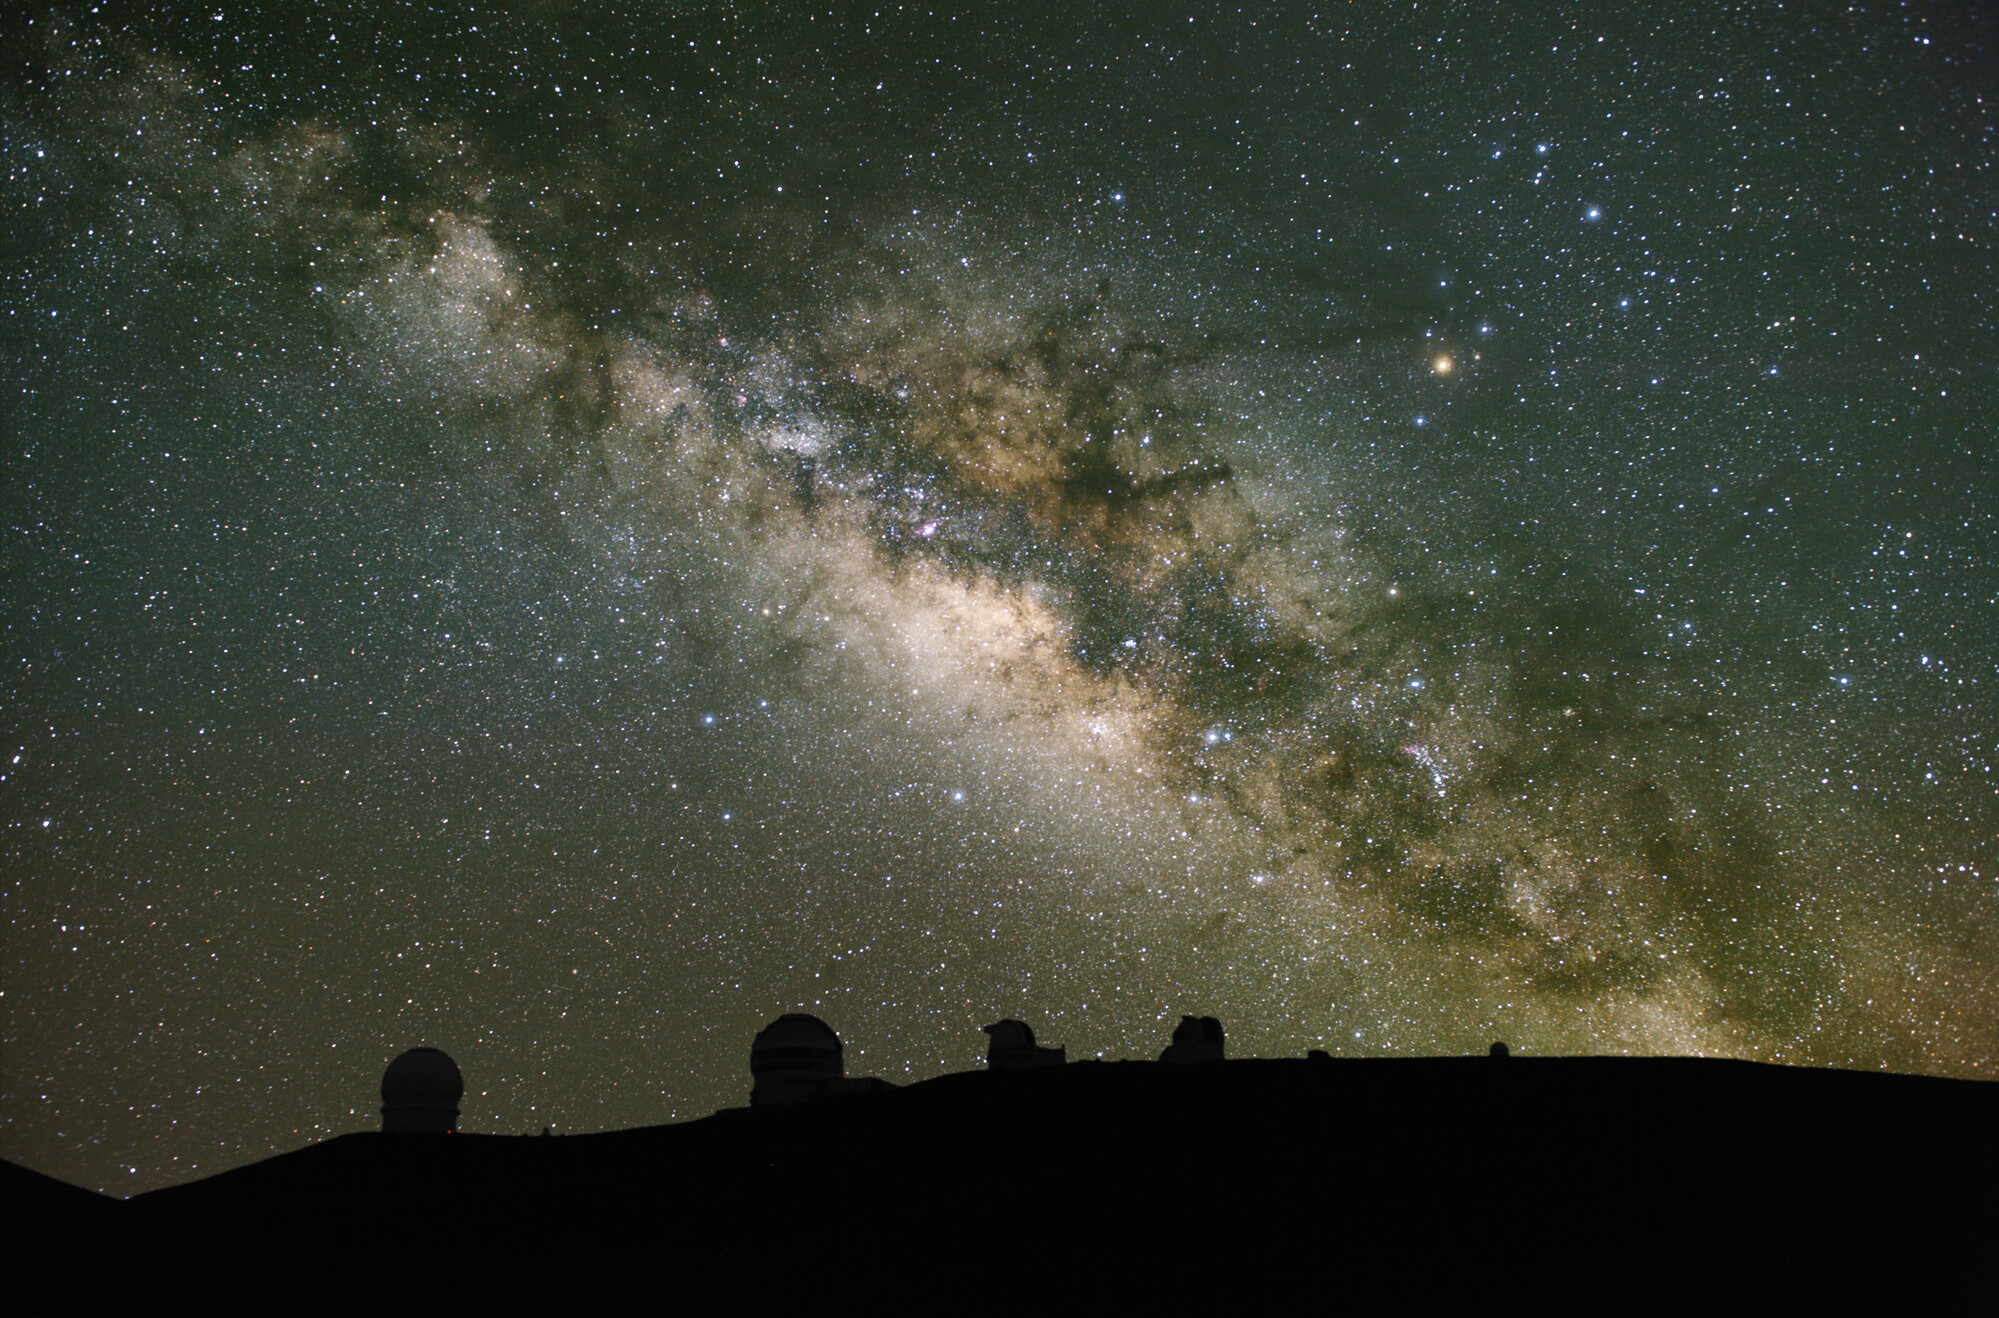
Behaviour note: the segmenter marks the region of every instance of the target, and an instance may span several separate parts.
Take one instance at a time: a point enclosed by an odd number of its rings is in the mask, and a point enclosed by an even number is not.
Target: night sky
[[[0,115],[0,1156],[125,1194],[375,1126],[380,1070],[407,1046],[444,1047],[467,1075],[462,1130],[580,1132],[683,1120],[746,1101],[751,1036],[783,1010],[813,1011],[841,1032],[849,1072],[909,1081],[977,1065],[988,1021],[1018,1015],[1075,1058],[1155,1057],[1181,1013],[1220,1016],[1236,1057],[1516,1052],[1693,1054],[1999,1079],[1999,276],[1999,27],[1944,5],[1343,3],[1258,9],[767,5],[308,6],[10,8]]]

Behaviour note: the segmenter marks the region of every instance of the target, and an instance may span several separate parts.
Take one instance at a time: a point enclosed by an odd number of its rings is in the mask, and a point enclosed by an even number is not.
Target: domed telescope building
[[[884,1091],[894,1087],[888,1082],[870,1077],[848,1079],[844,1073],[844,1047],[835,1031],[817,1017],[803,1013],[786,1013],[759,1032],[752,1045],[750,1064],[753,1080],[750,1106],[754,1108],[778,1107]]]
[[[816,1100],[838,1091],[844,1078],[844,1048],[836,1032],[817,1017],[802,1013],[786,1013],[760,1031],[753,1041],[750,1064],[753,1080],[751,1107],[781,1106]]]
[[[438,1048],[418,1047],[402,1053],[387,1067],[381,1082],[383,1133],[454,1133],[459,1113],[459,1103],[464,1091],[462,1076],[452,1059]]]

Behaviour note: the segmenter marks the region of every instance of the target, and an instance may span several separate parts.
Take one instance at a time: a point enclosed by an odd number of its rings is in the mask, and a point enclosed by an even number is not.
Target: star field
[[[0,599],[0,1155],[79,1183],[128,1194],[373,1124],[380,1067],[414,1044],[446,1048],[468,1077],[462,1129],[587,1131],[686,1119],[744,1101],[749,1038],[781,1011],[815,1011],[842,1034],[850,1072],[906,1081],[974,1065],[987,1021],[1017,1015],[1074,1057],[1152,1057],[1182,1012],[1222,1017],[1234,1053],[1661,1052],[1999,1078],[1995,290],[1999,101],[1992,24],[1942,7],[1589,6],[1555,17],[1431,3],[972,16],[895,6],[785,15],[759,5],[320,10],[69,5],[9,15],[0,132]]]

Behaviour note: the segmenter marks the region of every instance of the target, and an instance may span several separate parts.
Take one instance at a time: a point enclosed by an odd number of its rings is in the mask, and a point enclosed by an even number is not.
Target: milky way
[[[6,20],[4,390],[0,1153],[123,1194],[372,1125],[383,1062],[419,1042],[446,1048],[468,1075],[464,1130],[604,1130],[687,1118],[744,1101],[749,1037],[780,1011],[812,1010],[841,1031],[851,1072],[907,1081],[975,1065],[989,1020],[1018,1015],[1075,1058],[1154,1056],[1183,1011],[1223,1018],[1232,1053],[1665,1052],[1999,1078],[1994,488],[1995,90],[1992,29],[1904,5],[1813,17],[1610,5],[1547,24],[1442,5],[1159,12],[1127,22],[702,8],[643,16],[549,6],[324,17],[231,4],[127,15],[81,6]]]

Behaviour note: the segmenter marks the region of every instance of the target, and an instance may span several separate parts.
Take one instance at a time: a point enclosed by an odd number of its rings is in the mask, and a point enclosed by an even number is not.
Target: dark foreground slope
[[[599,1290],[638,1277],[664,1301],[723,1285],[752,1311],[836,1296],[888,1304],[1030,1299],[1036,1287],[1082,1283],[1106,1292],[1227,1290],[1243,1297],[1301,1282],[1347,1294],[1461,1292],[1498,1284],[1663,1289],[1732,1286],[1745,1268],[1774,1288],[1870,1288],[1903,1296],[1988,1267],[1999,1169],[1999,1085],[1686,1059],[1472,1059],[1239,1061],[1201,1066],[1093,1062],[1039,1071],[953,1075],[884,1094],[780,1111],[728,1111],[694,1123],[567,1138],[352,1135],[131,1201],[50,1207],[67,1224],[37,1257],[49,1267],[79,1242],[100,1260],[90,1285],[326,1293],[394,1286],[488,1295]]]

